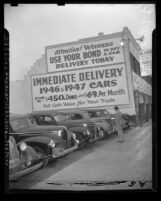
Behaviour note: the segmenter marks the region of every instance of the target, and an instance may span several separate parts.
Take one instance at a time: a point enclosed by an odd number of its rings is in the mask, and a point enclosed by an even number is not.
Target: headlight
[[[85,130],[87,131],[84,131],[85,136],[86,135],[90,135],[90,131],[89,130]]]
[[[27,148],[26,142],[25,144],[24,142],[20,144],[20,149],[21,151],[25,151]]]
[[[79,144],[81,142],[77,139],[76,138],[76,143]]]
[[[61,137],[62,133],[61,131],[62,130],[58,131],[58,136]]]
[[[85,127],[87,127],[87,124],[85,123],[82,125]]]
[[[53,149],[55,147],[55,143],[53,139],[52,139],[49,144]]]
[[[76,134],[74,133],[72,135],[74,140],[75,138],[76,140]]]
[[[113,117],[111,118],[109,119],[116,119]]]

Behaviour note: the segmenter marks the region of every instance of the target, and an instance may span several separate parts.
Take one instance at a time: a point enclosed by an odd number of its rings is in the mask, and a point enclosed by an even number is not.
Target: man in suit
[[[118,135],[118,141],[116,141],[120,143],[124,142],[124,136],[122,128],[122,123],[123,119],[122,118],[122,114],[119,109],[118,106],[115,106],[114,109],[116,113],[115,116],[115,122]]]

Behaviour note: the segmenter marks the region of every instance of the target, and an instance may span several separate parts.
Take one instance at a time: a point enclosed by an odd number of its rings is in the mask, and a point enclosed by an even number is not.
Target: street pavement
[[[110,137],[102,141],[99,141],[92,145],[92,151],[80,159],[75,161],[64,168],[47,177],[34,185],[27,187],[31,189],[54,190],[79,190],[77,191],[86,190],[102,190],[141,189],[152,189],[152,129],[151,120],[140,127],[131,128],[125,132],[125,143],[117,143],[117,136]]]

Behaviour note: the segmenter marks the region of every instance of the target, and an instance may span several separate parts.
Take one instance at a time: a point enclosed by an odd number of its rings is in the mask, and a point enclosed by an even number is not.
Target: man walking
[[[116,141],[121,143],[124,142],[124,136],[122,128],[122,116],[121,112],[120,112],[118,107],[116,106],[115,105],[114,109],[116,113],[115,118],[115,122],[118,135],[118,141]]]

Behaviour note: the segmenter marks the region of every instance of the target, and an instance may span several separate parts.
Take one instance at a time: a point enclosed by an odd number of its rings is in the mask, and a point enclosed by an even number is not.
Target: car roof
[[[86,112],[87,111],[74,110],[70,110],[68,111],[42,111],[38,112],[40,111],[31,113],[29,114],[36,115],[41,115],[45,114],[43,115],[48,114],[55,114],[53,115],[67,113],[67,114],[70,113],[77,113],[81,114]]]
[[[88,109],[83,111],[91,112],[104,111],[105,111],[109,112],[105,109]]]

